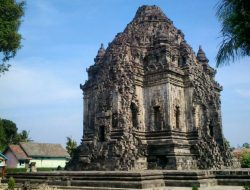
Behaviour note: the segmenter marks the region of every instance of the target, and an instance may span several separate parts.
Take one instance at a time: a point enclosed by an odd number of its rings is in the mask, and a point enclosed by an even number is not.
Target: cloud
[[[79,143],[82,137],[83,132],[82,119],[82,114],[79,109],[72,109],[69,111],[64,112],[66,113],[58,112],[38,115],[30,117],[28,116],[20,118],[20,116],[18,121],[24,129],[30,131],[30,135],[32,139],[38,142],[60,143],[64,145],[66,141],[66,137],[68,136],[72,136]],[[46,141],[44,140],[46,137]]]
[[[12,120],[17,124],[19,130],[25,130],[30,131],[30,135],[33,140],[40,142],[62,143],[64,146],[65,142],[66,136],[71,136],[79,142],[81,138],[82,134],[82,94],[78,84],[82,81],[83,76],[82,69],[78,69],[82,65],[81,60],[73,59],[69,60],[65,58],[57,60],[46,57],[30,57],[10,62],[12,66],[6,74],[0,77],[0,117]]]
[[[246,98],[250,98],[250,89],[237,89],[236,91],[238,95],[240,95],[242,97]]]
[[[81,96],[79,89],[74,87],[62,78],[53,73],[48,70],[36,68],[28,67],[18,66],[16,65],[12,68],[13,69],[1,77],[0,84],[1,91],[0,96],[0,102],[1,108],[5,108],[25,106],[58,103],[65,101],[71,101],[75,99],[79,99]]]

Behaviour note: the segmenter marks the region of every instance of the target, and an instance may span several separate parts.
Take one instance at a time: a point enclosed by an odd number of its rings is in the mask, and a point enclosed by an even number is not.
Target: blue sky
[[[202,1],[197,0],[108,0],[27,0],[26,11],[20,30],[23,36],[22,47],[15,58],[11,62],[11,70],[0,78],[0,117],[14,121],[20,130],[28,130],[32,139],[39,142],[60,143],[64,145],[67,136],[71,136],[79,142],[82,138],[83,108],[82,93],[78,85],[87,79],[86,70],[92,63],[101,42],[106,46],[115,37],[116,33],[123,31],[126,26],[133,18],[138,7],[142,5],[159,5],[165,14],[174,22],[175,26],[184,32],[186,40],[196,53],[200,44],[206,53],[211,66],[215,66],[215,58],[220,40],[219,36],[220,26],[215,16],[215,7],[217,0]],[[250,120],[250,58],[245,58],[234,64],[218,69],[216,78],[224,88],[222,95],[222,114],[224,134],[234,147],[245,142],[250,142],[249,124]]]

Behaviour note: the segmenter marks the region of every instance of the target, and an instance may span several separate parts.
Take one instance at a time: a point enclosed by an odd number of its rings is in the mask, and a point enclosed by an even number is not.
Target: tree
[[[5,63],[8,61],[16,55],[17,50],[21,48],[21,41],[22,37],[20,33],[18,33],[18,30],[21,22],[21,18],[24,14],[24,8],[25,2],[23,1],[17,3],[16,0],[0,0],[0,51],[1,55],[2,63],[0,63],[0,75],[6,71],[7,71],[10,66],[10,65]]]
[[[250,0],[221,0],[217,7],[217,16],[222,25],[221,33],[222,41],[220,45],[219,50],[216,57],[217,67],[224,64],[228,64],[231,59],[233,62],[238,58],[250,55]]]
[[[21,142],[26,142],[31,141],[30,137],[29,136],[29,132],[28,132],[25,130],[21,131],[21,133],[18,133],[18,128],[17,128],[15,123],[12,121],[4,119],[0,119],[0,151],[4,149],[4,148],[10,144],[17,144]]]
[[[5,147],[6,141],[5,143],[6,139],[5,130],[4,129],[2,120],[0,118],[0,150],[3,150]]]
[[[75,140],[73,139],[71,138],[73,137],[67,137],[66,148],[67,151],[70,155],[72,158],[74,150],[77,148],[77,144]]]
[[[241,146],[245,148],[250,148],[250,144],[249,143],[245,143]]]
[[[12,144],[16,142],[16,138],[18,129],[17,128],[15,123],[9,120],[3,119],[2,118],[3,127],[6,138],[5,140],[5,144]]]
[[[22,130],[21,133],[18,133],[15,138],[13,143],[16,144],[18,144],[20,142],[28,142],[32,141],[29,136],[29,132],[25,131],[27,130]]]
[[[242,156],[240,161],[241,163],[241,167],[244,168],[250,168],[250,153],[245,151],[245,152],[242,153]]]
[[[30,137],[29,136],[29,132],[25,131],[27,130],[22,130],[20,134],[19,132],[20,141],[24,142],[28,142],[31,141]]]

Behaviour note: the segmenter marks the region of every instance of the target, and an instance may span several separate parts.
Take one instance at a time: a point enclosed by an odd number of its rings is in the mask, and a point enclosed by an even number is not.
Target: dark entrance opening
[[[100,126],[99,129],[99,140],[100,142],[104,142],[105,140],[105,126]]]
[[[154,106],[154,123],[155,129],[158,129],[158,131],[161,127],[161,119],[160,106],[156,106],[155,108]]]
[[[184,57],[182,57],[182,62],[181,66],[185,66],[186,64],[186,58]]]
[[[214,136],[214,132],[213,125],[211,124],[209,124],[209,133],[212,138]]]
[[[176,126],[176,128],[180,128],[180,110],[179,106],[176,106],[175,113],[175,118],[176,122],[175,120]]]
[[[135,128],[139,127],[138,126],[138,120],[137,116],[138,114],[138,110],[136,104],[132,102],[130,107],[132,116],[132,126]]]
[[[162,168],[162,169],[166,169],[167,163],[168,165],[168,160],[165,155],[161,155],[157,156],[158,158],[158,166]]]

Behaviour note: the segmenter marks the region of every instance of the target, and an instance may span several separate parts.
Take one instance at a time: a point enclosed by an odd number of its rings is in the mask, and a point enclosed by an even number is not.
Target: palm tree
[[[65,137],[67,138],[66,147],[67,152],[69,153],[72,158],[73,154],[73,153],[76,148],[77,148],[77,144],[75,140],[73,139],[71,138],[73,137]]]
[[[21,133],[19,133],[17,138],[18,140],[17,144],[19,142],[28,142],[32,141],[32,140],[29,135],[29,132],[25,130],[23,130],[22,132],[21,130]]]
[[[224,64],[228,64],[230,60],[234,62],[238,58],[250,55],[250,0],[222,0],[217,6],[217,16],[222,25],[221,33],[222,41],[220,45],[219,50],[216,57],[216,65],[217,67]]]

